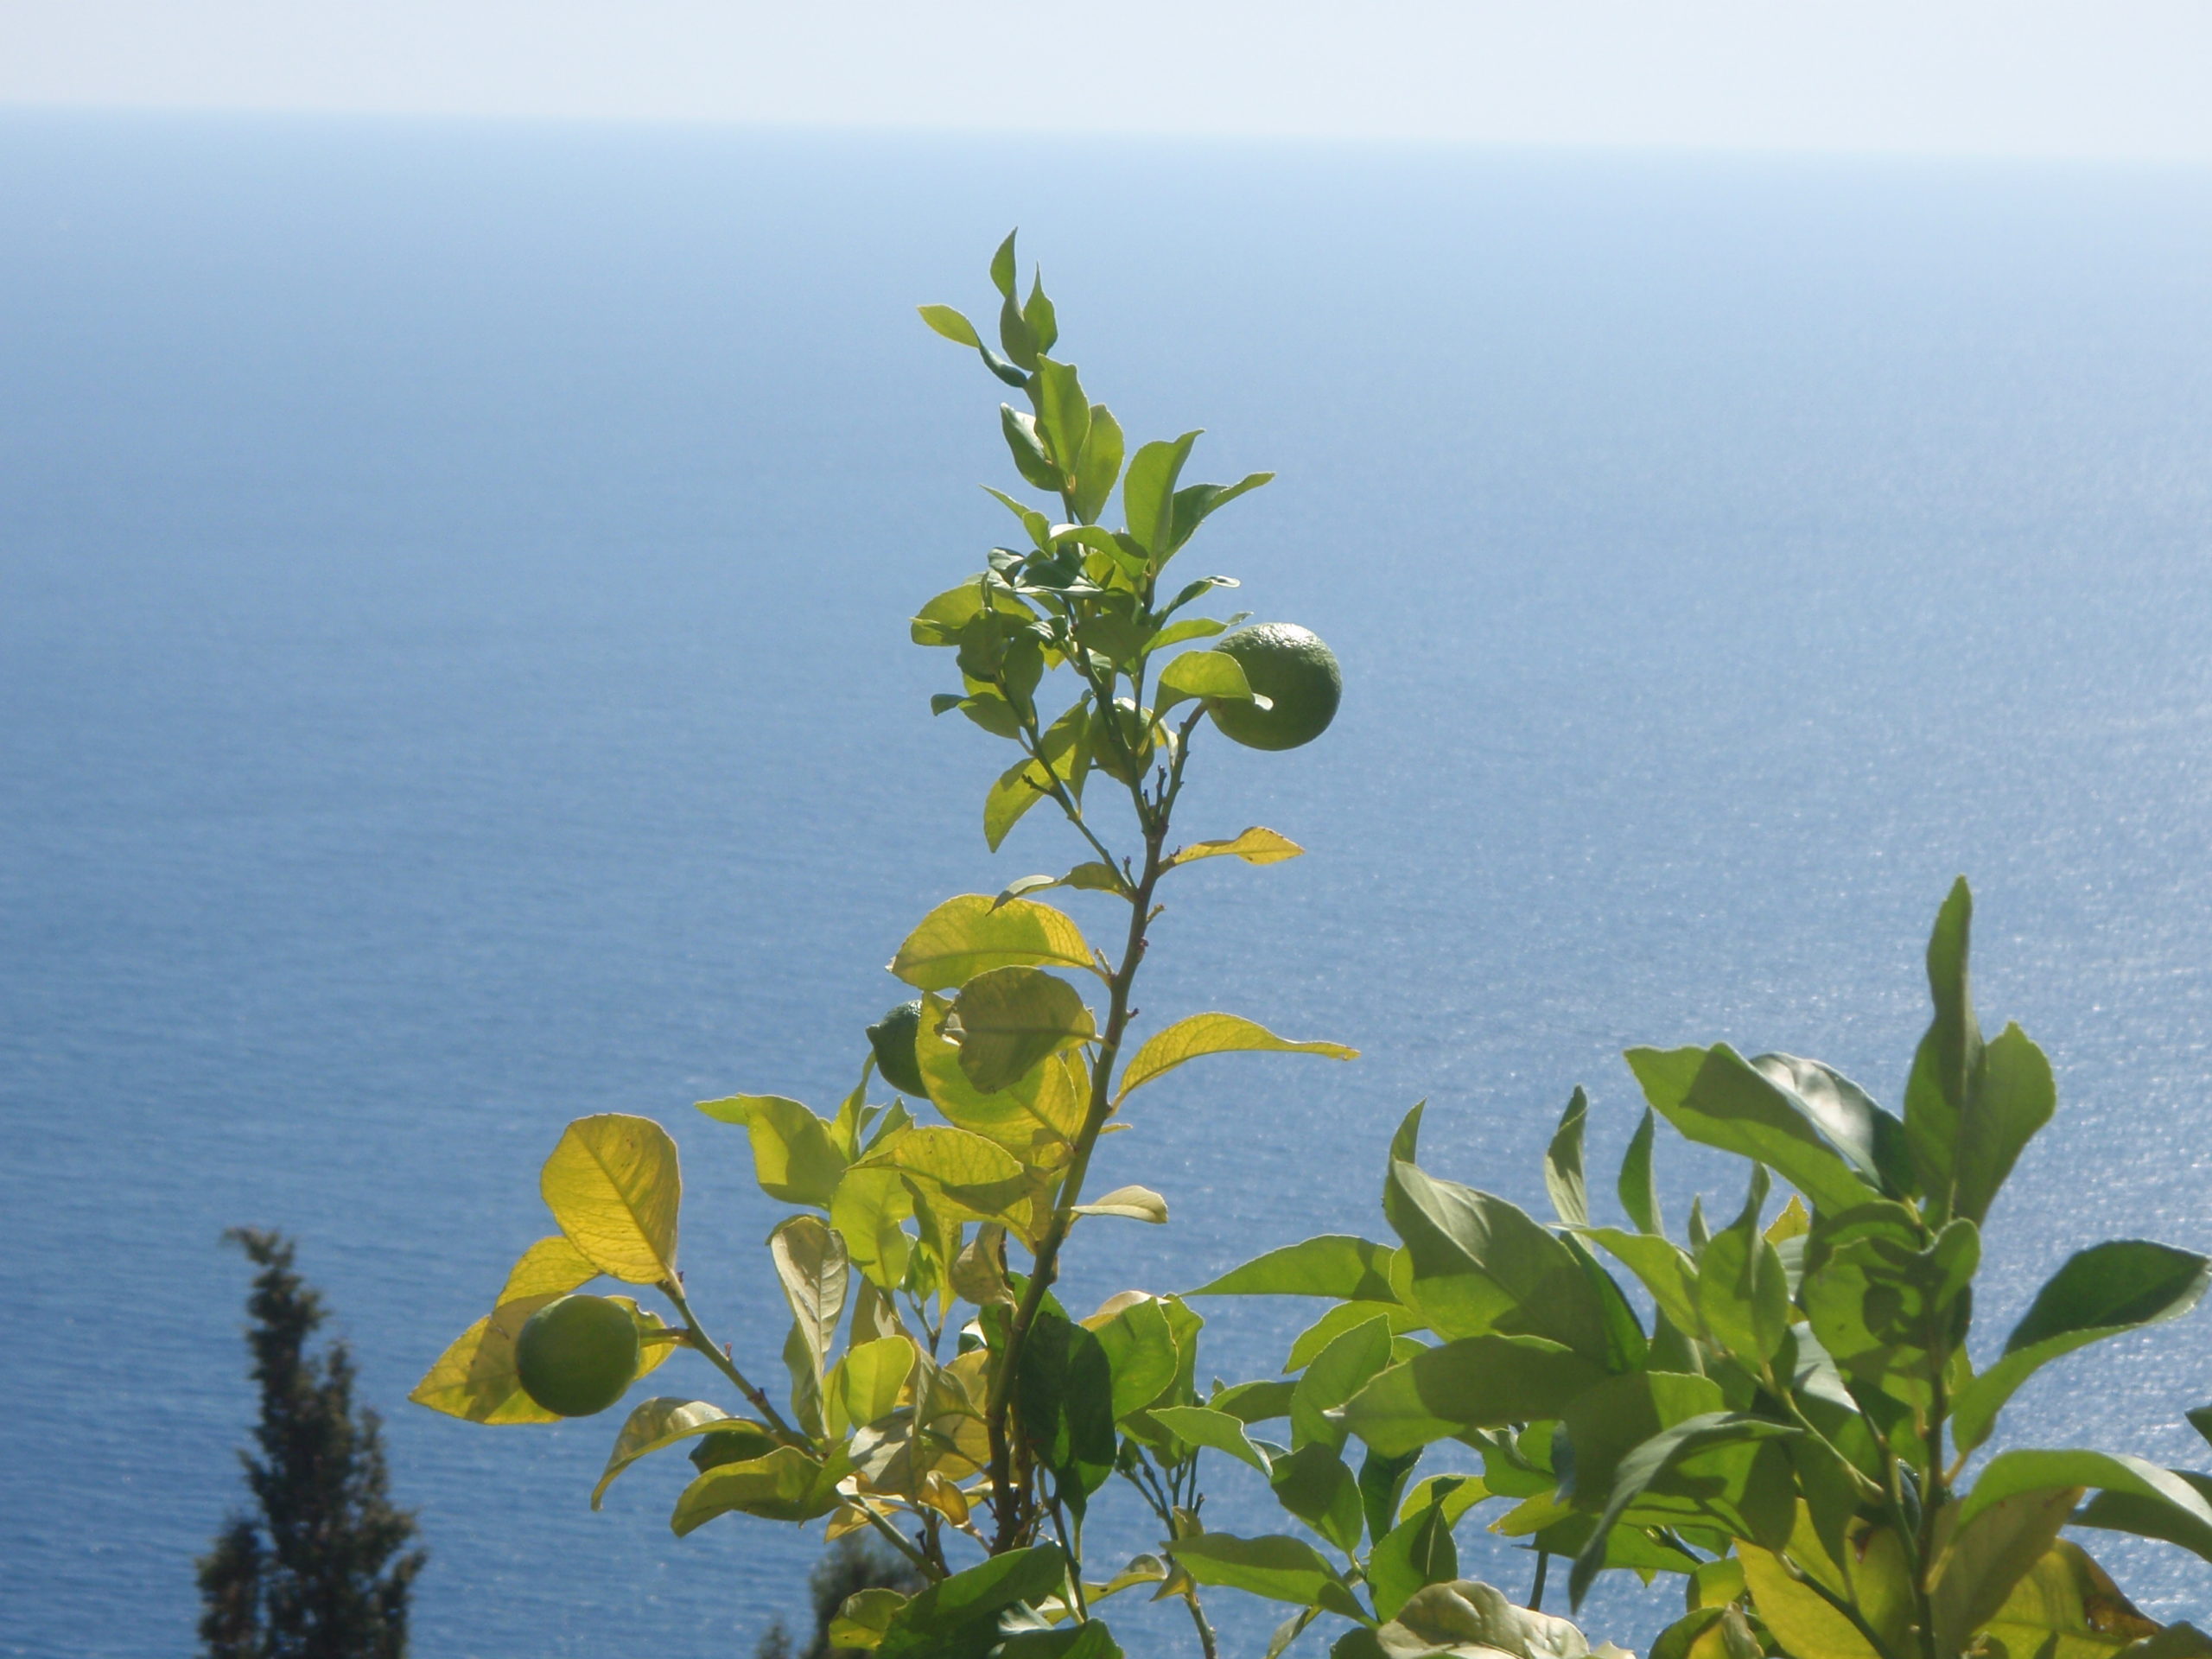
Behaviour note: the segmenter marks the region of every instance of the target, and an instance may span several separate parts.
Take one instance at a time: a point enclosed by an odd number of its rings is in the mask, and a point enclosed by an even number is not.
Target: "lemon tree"
[[[1085,1311],[1054,1292],[1071,1243],[1111,1252],[1118,1228],[1169,1224],[1166,1200],[1142,1184],[1092,1192],[1093,1153],[1135,1092],[1191,1062],[1255,1052],[1355,1059],[1340,1042],[1280,1034],[1248,1012],[1169,1010],[1141,1023],[1133,995],[1180,870],[1217,858],[1263,869],[1301,853],[1273,828],[1191,836],[1185,791],[1208,733],[1266,752],[1314,741],[1338,712],[1340,665],[1310,630],[1209,613],[1237,583],[1175,565],[1212,514],[1269,481],[1186,482],[1198,432],[1135,446],[1067,359],[1041,278],[1020,288],[1011,236],[991,260],[995,327],[936,305],[921,317],[1013,393],[996,416],[1012,465],[1007,543],[916,608],[912,639],[942,653],[949,687],[931,702],[1005,747],[979,814],[991,850],[1033,810],[1064,823],[1075,861],[944,900],[914,923],[888,967],[906,995],[854,1040],[855,1086],[827,1112],[778,1094],[734,1092],[696,1105],[709,1133],[743,1135],[760,1190],[784,1210],[737,1319],[744,1358],[716,1339],[686,1292],[679,1254],[683,1180],[675,1140],[652,1119],[604,1113],[568,1125],[539,1175],[555,1229],[518,1261],[491,1307],[433,1363],[413,1398],[480,1425],[542,1424],[610,1409],[680,1352],[684,1389],[636,1399],[617,1427],[591,1505],[631,1469],[679,1449],[691,1469],[670,1515],[677,1535],[741,1519],[875,1534],[909,1559],[927,1587],[853,1595],[830,1639],[891,1659],[1112,1659],[1112,1602],[1133,1590],[1180,1603],[1205,1659],[1218,1659],[1208,1597],[1230,1592],[1278,1605],[1267,1658],[1328,1640],[1335,1659],[1582,1659],[1589,1641],[1542,1603],[1555,1560],[1575,1603],[1603,1572],[1679,1575],[1688,1612],[1656,1639],[1653,1659],[2212,1658],[2212,1643],[2136,1612],[2068,1528],[2128,1530],[2212,1557],[2212,1478],[2107,1452],[2007,1448],[1965,1478],[2016,1388],[2077,1348],[2186,1313],[2212,1268],[2195,1252],[2127,1238],[2079,1253],[2047,1285],[1983,1370],[1967,1354],[1983,1220],[2056,1097],[2050,1065],[2016,1027],[1985,1041],[1966,988],[1969,902],[1962,884],[1941,912],[1928,961],[1936,1012],[1897,1116],[1818,1062],[1714,1046],[1629,1054],[1649,1103],[1616,1184],[1625,1226],[1602,1222],[1584,1170],[1587,1100],[1575,1091],[1541,1171],[1554,1219],[1423,1169],[1416,1108],[1382,1158],[1384,1242],[1345,1235],[1288,1241],[1203,1287],[1128,1291]],[[1249,1295],[1301,1297],[1313,1313],[1275,1374],[1201,1387],[1205,1310]],[[1666,1231],[1651,1176],[1656,1122],[1748,1166],[1740,1213]],[[1485,1509],[1491,1530],[1529,1545],[1535,1571],[1518,1595],[1460,1575],[1457,1537]],[[1158,1548],[1123,1561],[1085,1552],[1085,1518],[1111,1492],[1150,1511]],[[1280,1529],[1247,1537],[1209,1527],[1205,1497],[1224,1482],[1259,1486],[1281,1513]],[[1096,939],[1048,896],[1071,893],[1107,908]],[[779,1376],[762,1370],[761,1329],[780,1331]]]

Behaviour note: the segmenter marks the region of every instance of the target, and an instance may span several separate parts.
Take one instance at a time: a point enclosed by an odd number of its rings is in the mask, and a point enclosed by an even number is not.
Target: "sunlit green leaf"
[[[606,1113],[569,1123],[541,1173],[541,1193],[554,1217],[575,1249],[603,1273],[630,1283],[653,1284],[675,1279],[681,1181],[675,1144],[659,1125],[642,1116]]]
[[[1652,1166],[1655,1118],[1647,1106],[1625,1154],[1617,1185],[1618,1197],[1634,1225],[1643,1234],[1663,1236],[1664,1228]]]
[[[1093,953],[1073,921],[1057,909],[1031,901],[1015,900],[999,906],[986,894],[965,894],[945,901],[931,912],[904,942],[890,966],[892,973],[919,989],[931,991],[957,988],[978,973],[1008,965],[1090,967]]]
[[[524,1298],[562,1294],[577,1288],[600,1274],[600,1269],[586,1258],[564,1235],[556,1235],[534,1243],[514,1265],[496,1301],[500,1304]]]
[[[1392,1156],[1385,1186],[1384,1213],[1404,1242],[1412,1268],[1413,1299],[1431,1327],[1447,1338],[1492,1333],[1546,1337],[1601,1363],[1611,1351],[1605,1313],[1597,1290],[1573,1255],[1559,1238],[1503,1198],[1431,1177],[1402,1155]]]
[[[1270,1486],[1281,1507],[1348,1554],[1357,1549],[1362,1535],[1362,1512],[1357,1481],[1332,1445],[1315,1441],[1276,1461],[1270,1472]]]
[[[1570,1474],[1560,1494],[1577,1509],[1596,1513],[1610,1503],[1622,1459],[1663,1431],[1692,1419],[1719,1412],[1725,1408],[1721,1388],[1707,1377],[1661,1372],[1641,1372],[1607,1378],[1566,1403],[1559,1413],[1574,1453]]]
[[[1159,1194],[1140,1185],[1128,1185],[1111,1192],[1093,1201],[1073,1206],[1072,1214],[1085,1216],[1116,1217],[1164,1225],[1169,1218],[1166,1200]]]
[[[1119,478],[1123,457],[1124,436],[1119,423],[1103,404],[1091,404],[1088,429],[1076,467],[1077,484],[1071,504],[1077,518],[1085,524],[1092,524],[1103,512]]]
[[[959,1028],[960,1067],[975,1088],[988,1093],[1008,1088],[1058,1051],[1096,1034],[1092,1016],[1074,987],[1048,973],[1027,966],[1010,966],[985,970],[965,982],[953,1004],[952,1018]]]
[[[1172,442],[1152,442],[1141,447],[1128,462],[1122,486],[1128,533],[1158,562],[1163,562],[1173,550],[1174,495],[1179,475],[1200,431],[1193,430]]]
[[[1071,480],[1089,433],[1090,404],[1083,390],[1075,366],[1040,357],[1036,365],[1040,409],[1037,427],[1046,449],[1062,477],[1061,488]]]
[[[1357,1058],[1358,1051],[1328,1041],[1299,1041],[1280,1038],[1255,1022],[1227,1014],[1208,1013],[1186,1017],[1150,1037],[1124,1067],[1116,1101],[1126,1099],[1133,1091],[1185,1062],[1209,1054],[1237,1052],[1311,1053],[1341,1060]]]
[[[1026,481],[1039,489],[1058,493],[1065,477],[1046,452],[1033,416],[1008,404],[1001,404],[1002,434],[1017,471]]]
[[[823,1221],[811,1216],[790,1217],[769,1235],[771,1257],[818,1376],[823,1366],[846,1303],[849,1283],[849,1257],[843,1239]]]
[[[408,1397],[414,1402],[466,1421],[493,1425],[549,1423],[559,1421],[556,1415],[539,1406],[523,1390],[515,1367],[514,1345],[523,1323],[560,1293],[548,1293],[504,1301],[492,1314],[475,1322],[442,1354]]]
[[[1368,1562],[1367,1572],[1376,1614],[1385,1620],[1394,1619],[1414,1594],[1427,1586],[1452,1582],[1459,1577],[1459,1561],[1452,1529],[1458,1517],[1446,1501],[1467,1484],[1464,1477],[1442,1477],[1429,1484],[1429,1499],[1405,1520],[1377,1539]]]
[[[1954,1528],[1936,1566],[1931,1596],[1935,1632],[1940,1652],[1964,1652],[1974,1634],[1999,1612],[2018,1584],[2044,1558],[2083,1492],[2081,1487],[2063,1487],[2022,1492],[1986,1507],[1967,1528]]]
[[[1605,1563],[1605,1545],[1614,1524],[1656,1490],[1663,1491],[1681,1467],[1715,1451],[1752,1452],[1717,1480],[1699,1478],[1689,1483],[1695,1503],[1713,1512],[1753,1541],[1778,1548],[1786,1541],[1794,1516],[1794,1490],[1783,1459],[1780,1482],[1758,1480],[1759,1441],[1790,1439],[1801,1433],[1796,1427],[1738,1414],[1707,1413],[1668,1427],[1618,1460],[1612,1489],[1589,1546],[1578,1556],[1570,1577],[1570,1597],[1577,1606]]]
[[[604,1470],[591,1495],[590,1506],[598,1510],[607,1490],[626,1469],[645,1456],[730,1422],[728,1414],[709,1402],[672,1397],[654,1397],[634,1407],[619,1433]]]
[[[1224,652],[1201,650],[1185,652],[1171,659],[1160,670],[1156,683],[1156,706],[1162,714],[1178,703],[1193,698],[1252,702],[1262,709],[1273,707],[1269,699],[1255,694],[1237,658]]]
[[[1169,1406],[1154,1408],[1150,1414],[1176,1436],[1192,1445],[1223,1452],[1267,1474],[1270,1467],[1268,1459],[1247,1437],[1244,1423],[1227,1413],[1203,1406]]]
[[[896,1289],[905,1278],[912,1243],[902,1224],[913,1216],[913,1203],[901,1173],[893,1167],[849,1169],[842,1175],[830,1205],[830,1217],[833,1227],[846,1242],[853,1265],[882,1289]]]
[[[1171,866],[1179,866],[1212,857],[1232,856],[1255,865],[1273,864],[1301,855],[1303,848],[1272,830],[1256,826],[1249,828],[1235,837],[1198,842],[1179,850],[1169,862]]]
[[[1530,1338],[1482,1336],[1452,1341],[1382,1372],[1344,1404],[1341,1420],[1348,1431],[1384,1454],[1398,1454],[1471,1430],[1556,1417],[1575,1397],[1606,1376],[1602,1366],[1554,1343]]]
[[[1777,1554],[1753,1544],[1738,1542],[1737,1551],[1759,1617],[1794,1659],[1885,1659],[1884,1656],[1827,1599],[1793,1574]]]
[[[1173,497],[1168,551],[1179,550],[1206,518],[1230,501],[1273,480],[1274,473],[1250,474],[1233,486],[1199,484],[1176,490]]]
[[[2076,1253],[2042,1288],[2031,1308],[2007,1339],[2004,1356],[1961,1392],[1954,1406],[1953,1431],[1961,1449],[1971,1450],[1986,1440],[1999,1410],[2025,1379],[2050,1361],[2095,1341],[2181,1315],[2194,1307],[2204,1294],[2212,1265],[2205,1257],[2146,1241],[2113,1241]]]
[[[1201,1585],[1229,1587],[1297,1605],[1330,1605],[1334,1600],[1352,1604],[1344,1610],[1349,1617],[1359,1611],[1341,1577],[1313,1547],[1295,1538],[1281,1535],[1245,1538],[1225,1533],[1210,1533],[1173,1541],[1167,1547],[1170,1554]]]
[[[1913,1168],[1903,1123],[1878,1106],[1856,1083],[1824,1064],[1781,1053],[1755,1056],[1750,1065],[1775,1084],[1886,1197],[1908,1197],[1915,1189]]]
[[[1434,1584],[1415,1592],[1382,1632],[1383,1649],[1394,1656],[1510,1656],[1514,1659],[1559,1659],[1591,1651],[1586,1637],[1568,1621],[1519,1606],[1501,1591],[1475,1580]]]
[[[827,1465],[795,1447],[785,1446],[755,1460],[717,1466],[696,1477],[680,1497],[671,1518],[671,1529],[681,1537],[721,1514],[740,1512],[785,1522],[803,1522],[827,1513],[841,1502],[835,1484],[849,1468],[841,1452]]]
[[[1292,1379],[1266,1379],[1219,1388],[1205,1403],[1209,1408],[1225,1413],[1248,1427],[1288,1416],[1296,1386]]]
[[[974,577],[958,586],[941,593],[925,604],[912,620],[909,632],[915,644],[931,646],[957,646],[966,626],[988,607],[995,612],[1014,621],[1034,620],[1034,614],[1014,594],[1000,586],[988,587]]]
[[[981,349],[982,342],[973,326],[965,316],[954,308],[939,304],[927,304],[918,308],[921,318],[934,331],[944,337],[972,348]]]
[[[1583,1089],[1575,1088],[1547,1152],[1545,1160],[1545,1178],[1548,1192],[1561,1225],[1574,1228],[1587,1227],[1589,1221],[1586,1184],[1583,1166],[1584,1137],[1588,1103]]]
[[[2054,1116],[2056,1100],[2055,1082],[2047,1058],[2017,1025],[2008,1024],[1997,1038],[1986,1044],[1960,1131],[1954,1211],[1978,1223],[1982,1222],[2027,1141]]]
[[[1162,1302],[1149,1297],[1137,1301],[1093,1328],[1106,1354],[1113,1376],[1113,1414],[1117,1421],[1160,1401],[1175,1378],[1179,1355]]]
[[[870,1651],[877,1646],[897,1612],[910,1599],[905,1592],[885,1588],[870,1588],[858,1591],[844,1599],[825,1633],[833,1647]]]
[[[1393,1337],[1423,1328],[1420,1313],[1396,1302],[1355,1300],[1344,1301],[1332,1308],[1295,1339],[1283,1366],[1285,1372],[1302,1371],[1327,1344],[1347,1331],[1379,1317],[1384,1319]]]
[[[1652,1106],[1688,1139],[1764,1163],[1807,1197],[1815,1207],[1834,1213],[1877,1196],[1836,1151],[1830,1147],[1782,1090],[1724,1044],[1708,1049],[1631,1049],[1625,1056]]]
[[[754,1158],[757,1181],[765,1193],[779,1202],[828,1208],[848,1162],[832,1140],[831,1126],[795,1100],[772,1096],[735,1096],[697,1103],[697,1110],[717,1122],[742,1125],[747,1129]]]
[[[1378,1317],[1351,1328],[1333,1338],[1313,1359],[1299,1380],[1294,1393],[1291,1416],[1294,1449],[1315,1442],[1341,1448],[1347,1431],[1342,1422],[1325,1415],[1353,1397],[1392,1361],[1391,1333],[1388,1319]]]
[[[2012,1655],[2062,1659],[2106,1659],[2160,1633],[2160,1627],[2133,1605],[2097,1564],[2072,1541],[2063,1539],[2052,1546],[2032,1571],[2021,1580],[1996,1616],[1983,1629],[1986,1637]]]
[[[1187,1294],[1193,1295],[1287,1294],[1319,1296],[1341,1300],[1394,1300],[1388,1263],[1395,1252],[1389,1247],[1351,1236],[1326,1235],[1272,1250]]]
[[[1916,1053],[1905,1094],[1904,1123],[1918,1186],[1929,1197],[1936,1223],[1948,1219],[1956,1175],[1960,1132],[1974,1078],[1980,1068],[1983,1046],[1973,1005],[1968,976],[1972,898],[1963,876],[1955,882],[1941,907],[1926,952],[1927,977],[1936,1012]]]

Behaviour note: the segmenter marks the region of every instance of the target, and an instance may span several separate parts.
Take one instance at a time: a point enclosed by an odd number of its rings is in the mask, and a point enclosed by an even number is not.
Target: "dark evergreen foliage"
[[[912,1594],[925,1587],[919,1576],[908,1563],[880,1548],[862,1535],[849,1535],[834,1543],[811,1573],[809,1586],[814,1629],[811,1641],[803,1649],[795,1649],[790,1632],[779,1618],[772,1624],[756,1646],[755,1659],[865,1659],[864,1650],[831,1646],[829,1635],[830,1624],[848,1597],[865,1588],[888,1588]]]
[[[232,1517],[197,1568],[203,1610],[199,1635],[208,1659],[404,1659],[410,1588],[426,1558],[422,1550],[405,1551],[416,1532],[415,1519],[390,1503],[378,1416],[353,1404],[354,1367],[345,1343],[331,1340],[318,1357],[307,1354],[307,1344],[327,1316],[321,1297],[292,1270],[295,1247],[280,1234],[236,1229],[226,1235],[260,1268],[246,1306],[254,1323],[246,1336],[262,1402],[254,1452],[240,1452],[254,1509]]]

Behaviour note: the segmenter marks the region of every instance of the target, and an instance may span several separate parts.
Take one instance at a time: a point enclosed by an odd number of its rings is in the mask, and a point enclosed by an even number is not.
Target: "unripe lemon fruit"
[[[1244,627],[1224,636],[1211,648],[1237,660],[1254,693],[1269,699],[1272,706],[1263,710],[1249,702],[1225,700],[1209,702],[1208,710],[1217,728],[1238,744],[1263,750],[1286,750],[1316,739],[1331,723],[1339,704],[1343,677],[1337,659],[1327,645],[1308,629],[1292,624],[1269,623]]]
[[[609,1298],[575,1293],[559,1298],[537,1311],[525,1321],[518,1338],[515,1353],[517,1375],[526,1394],[543,1408],[569,1418],[594,1414],[618,1402],[634,1379],[640,1365],[641,1346],[636,1323],[629,1309]]]
[[[898,1005],[887,1012],[879,1022],[866,1028],[880,1075],[897,1091],[918,1098],[926,1098],[926,1090],[917,1058],[916,1040],[919,1032],[922,1005],[918,999]]]

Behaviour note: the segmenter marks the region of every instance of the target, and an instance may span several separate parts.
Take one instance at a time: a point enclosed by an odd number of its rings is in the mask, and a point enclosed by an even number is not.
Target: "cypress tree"
[[[254,1452],[240,1452],[253,1509],[231,1517],[197,1568],[203,1608],[199,1636],[207,1659],[404,1659],[410,1586],[427,1558],[422,1550],[404,1551],[417,1530],[412,1515],[391,1504],[378,1414],[353,1403],[355,1369],[346,1344],[333,1339],[317,1357],[306,1352],[308,1342],[327,1317],[321,1296],[293,1271],[294,1245],[280,1234],[242,1228],[226,1234],[259,1269],[246,1306],[253,1322],[246,1336],[261,1402]]]

